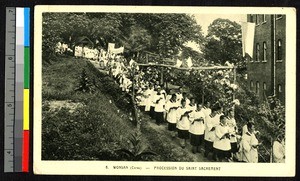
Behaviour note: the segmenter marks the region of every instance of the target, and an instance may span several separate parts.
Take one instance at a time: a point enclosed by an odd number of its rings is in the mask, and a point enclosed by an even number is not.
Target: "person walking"
[[[177,113],[177,122],[178,136],[180,140],[180,144],[182,148],[185,148],[187,140],[189,139],[189,130],[190,126],[189,113],[192,111],[189,111],[186,105],[186,101],[187,100],[183,99],[181,101],[181,107],[178,108]]]
[[[176,133],[177,129],[176,130],[177,116],[177,110],[179,106],[180,106],[176,100],[176,94],[172,94],[170,99],[166,102],[165,109],[167,113],[167,115],[166,119],[168,123],[168,130],[171,131],[172,138],[175,138]]]
[[[202,105],[198,103],[197,107],[198,108],[191,113],[189,114],[191,115],[190,117],[191,123],[189,131],[190,133],[190,142],[193,148],[192,147],[192,151],[195,155],[196,152],[201,152],[201,148],[200,147],[203,143],[204,138],[205,124],[204,125],[205,120],[205,116],[202,110]]]
[[[220,122],[220,116],[222,115],[221,111],[221,107],[217,106],[212,108],[212,113],[206,118],[205,125],[205,132],[204,137],[205,151],[204,156],[207,157],[209,156],[209,153],[212,153],[214,161],[215,159],[216,161],[216,156],[213,150],[213,143],[215,139],[216,135],[215,134],[215,128]]]
[[[157,94],[156,94],[154,99],[155,101],[154,109],[156,122],[157,125],[161,125],[164,121],[164,114],[165,108],[164,110],[165,102],[166,102],[165,99],[165,95],[160,92],[162,91],[160,86],[158,86],[157,89]]]
[[[236,133],[238,132],[235,118],[234,117],[234,110],[229,108],[228,113],[226,120],[226,124],[228,125],[230,137],[231,151],[231,156],[229,161],[237,161],[237,157],[236,153],[238,152],[237,138],[237,134]]]
[[[231,151],[230,153],[231,148],[230,139],[229,128],[226,123],[226,117],[223,115],[221,115],[220,118],[220,124],[216,126],[215,131],[216,137],[213,143],[213,147],[216,155],[216,160],[222,162],[229,159],[231,156]]]
[[[253,163],[257,163],[258,161],[258,153],[257,149],[259,144],[254,133],[255,132],[254,127],[254,125],[250,122],[248,122],[247,125],[247,131],[242,137],[241,143],[240,144],[241,160],[242,162]]]

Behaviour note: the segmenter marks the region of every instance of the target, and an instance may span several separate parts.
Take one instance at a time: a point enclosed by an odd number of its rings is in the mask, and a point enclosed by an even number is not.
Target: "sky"
[[[240,22],[246,22],[247,20],[247,14],[192,14],[194,15],[197,22],[202,28],[204,35],[205,37],[207,34],[208,26],[216,19],[220,18],[224,19],[228,19],[232,21],[234,21],[240,24],[242,23]],[[187,46],[191,48],[196,51],[201,52],[198,47],[194,42],[187,42],[185,46]]]
[[[207,30],[209,25],[216,19],[220,18],[224,19],[228,19],[232,21],[234,21],[240,24],[242,22],[246,22],[247,20],[247,15],[245,14],[192,14],[194,15],[196,20],[199,25],[201,25],[204,35],[207,35]]]

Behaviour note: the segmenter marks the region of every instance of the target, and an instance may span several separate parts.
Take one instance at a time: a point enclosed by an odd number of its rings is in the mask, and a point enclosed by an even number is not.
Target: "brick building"
[[[252,14],[247,16],[247,21],[252,22],[256,24],[255,29],[254,42],[253,53],[253,57],[247,60],[248,82],[249,88],[253,91],[257,93],[261,100],[265,99],[265,97],[275,95],[281,100],[284,105],[285,101],[285,64],[286,31],[286,15],[266,15],[258,14],[256,15]]]

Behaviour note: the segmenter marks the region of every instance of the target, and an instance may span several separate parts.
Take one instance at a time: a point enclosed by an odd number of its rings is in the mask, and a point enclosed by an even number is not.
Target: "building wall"
[[[278,39],[281,39],[282,41],[282,60],[276,60],[275,70],[276,78],[276,83],[275,81],[276,89],[276,94],[281,101],[284,102],[285,100],[285,74],[286,66],[285,68],[286,62],[286,38],[286,28],[285,30],[286,24],[286,16],[282,16],[281,18],[277,19],[276,20],[276,24],[275,22],[276,28],[275,38],[276,40],[276,48],[278,45]],[[278,86],[279,85],[281,85],[282,89],[281,93],[280,91],[279,93]]]
[[[265,97],[273,95],[274,91],[274,80],[273,76],[276,75],[276,79],[275,85],[276,89],[276,93],[281,100],[284,101],[285,96],[285,87],[284,89],[285,81],[285,60],[277,61],[274,70],[274,42],[273,35],[274,37],[273,15],[265,15],[265,22],[262,15],[248,15],[247,18],[248,22],[252,22],[257,23],[255,29],[255,34],[253,52],[253,57],[247,63],[248,78],[248,82],[249,88],[253,91],[257,93],[262,101]],[[282,45],[282,57],[285,57],[285,18],[284,16],[276,21],[276,28],[275,39],[281,39]],[[264,41],[266,44],[266,60],[263,60],[263,45]],[[257,48],[257,44],[259,44],[259,57],[256,50]],[[278,92],[278,84],[282,85],[281,86],[281,92]],[[277,52],[277,48],[275,48],[275,52]],[[258,60],[256,59],[258,55]],[[276,45],[277,47],[277,40]]]

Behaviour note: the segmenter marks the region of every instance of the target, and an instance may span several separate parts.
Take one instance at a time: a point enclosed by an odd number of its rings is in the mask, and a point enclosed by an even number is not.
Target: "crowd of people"
[[[258,148],[260,144],[257,138],[258,131],[255,130],[255,125],[253,120],[249,120],[239,130],[234,114],[234,106],[225,109],[218,103],[212,104],[207,101],[204,104],[196,102],[194,97],[183,87],[172,90],[166,90],[156,81],[147,80],[143,79],[144,72],[139,68],[134,60],[127,61],[123,56],[112,54],[104,50],[100,50],[97,59],[102,67],[108,70],[110,75],[114,78],[119,85],[122,91],[129,92],[132,87],[132,82],[130,75],[133,68],[138,71],[141,78],[139,82],[136,82],[136,95],[137,104],[144,113],[149,115],[159,126],[163,125],[167,125],[167,129],[171,134],[173,139],[179,139],[181,148],[185,149],[188,143],[192,145],[192,153],[203,152],[205,157],[209,157],[216,161],[234,161],[254,163],[258,163]],[[273,149],[273,157],[274,162],[284,162],[285,157],[284,148],[284,139],[280,138],[274,142]]]

